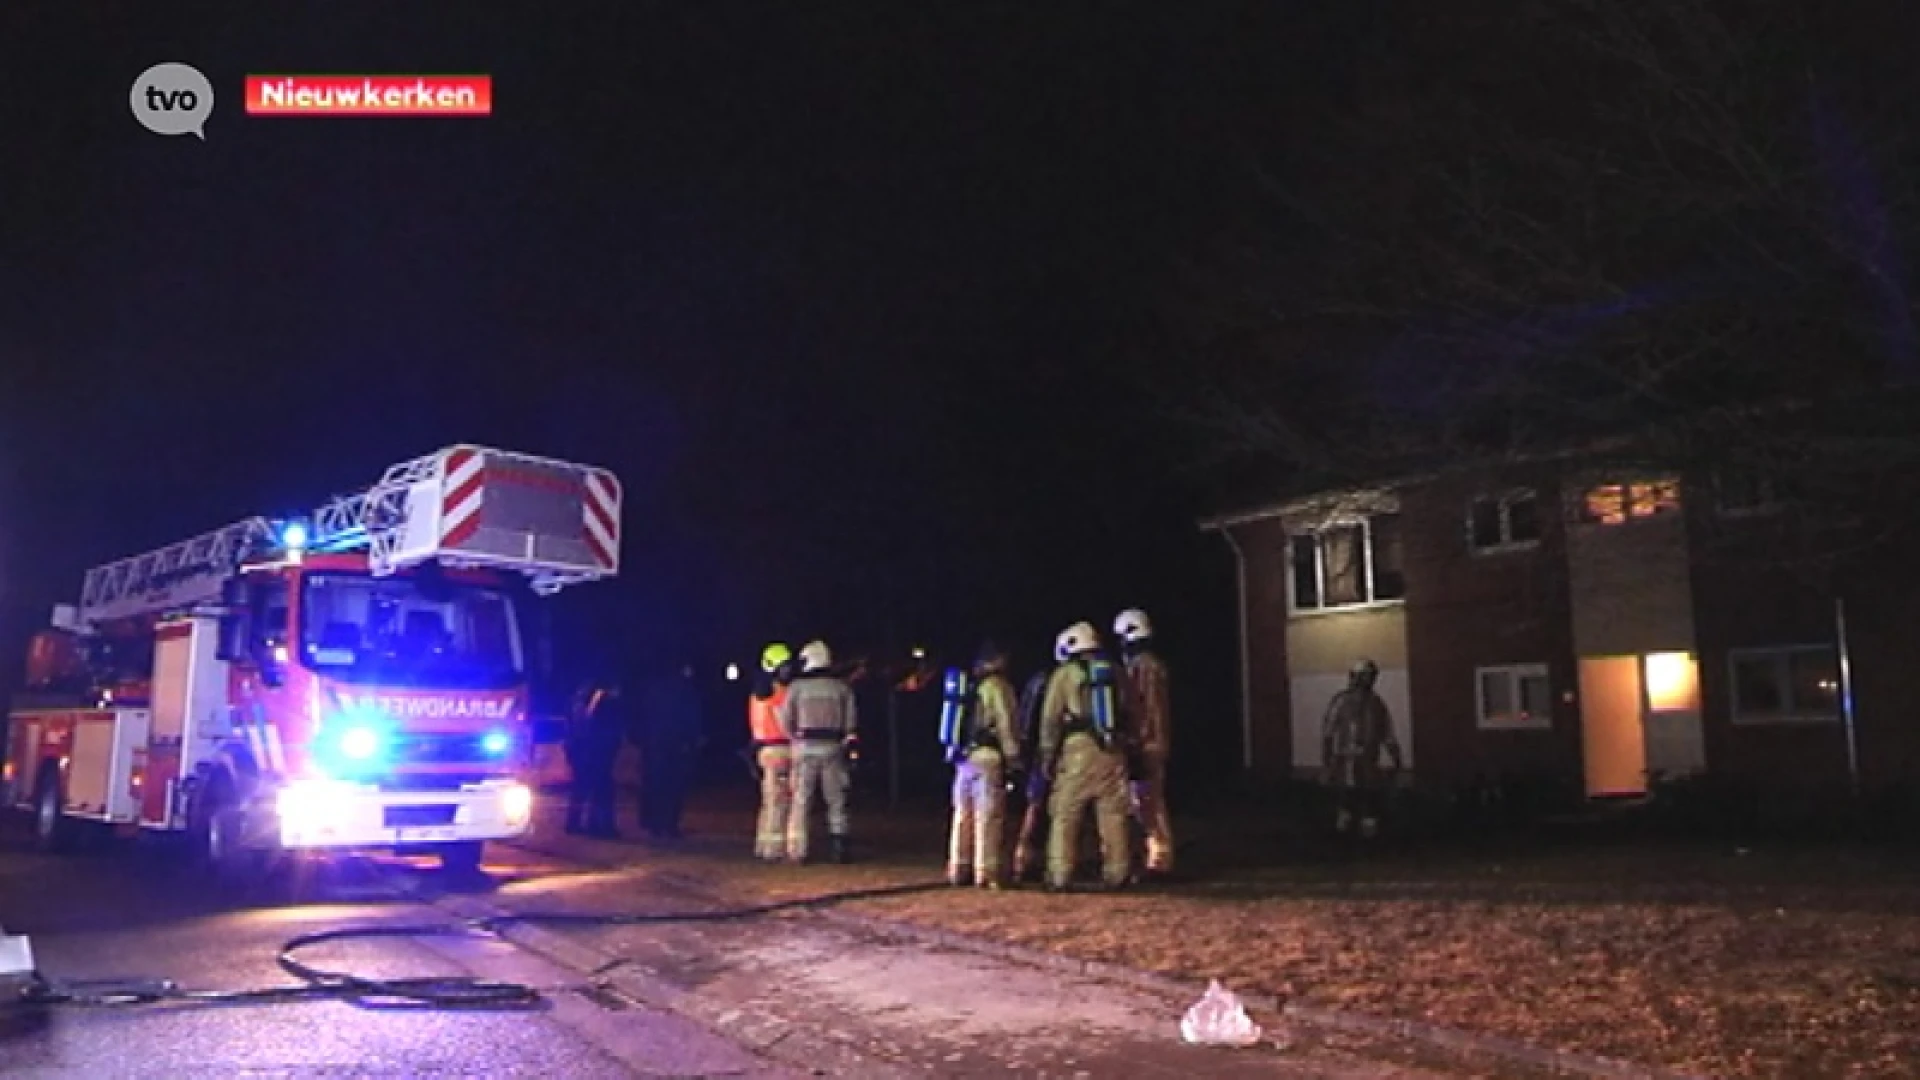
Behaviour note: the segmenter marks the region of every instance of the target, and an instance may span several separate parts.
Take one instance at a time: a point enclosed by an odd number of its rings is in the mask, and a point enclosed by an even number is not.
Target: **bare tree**
[[[1874,81],[1880,72],[1793,4],[1684,0],[1645,6],[1594,0],[1533,0],[1475,21],[1452,10],[1402,25],[1408,44],[1369,65],[1360,101],[1314,138],[1314,153],[1283,182],[1251,146],[1245,155],[1265,223],[1241,222],[1194,263],[1194,292],[1177,317],[1200,377],[1180,416],[1232,453],[1261,455],[1319,483],[1358,481],[1416,464],[1542,452],[1631,434],[1612,453],[1705,471],[1758,470],[1803,498],[1857,507],[1870,496],[1878,507],[1873,535],[1904,529],[1920,491],[1920,411],[1914,407],[1915,305],[1900,266],[1912,243],[1913,186],[1889,183],[1915,162],[1901,125],[1907,96]],[[1289,371],[1342,372],[1336,397],[1288,394]]]

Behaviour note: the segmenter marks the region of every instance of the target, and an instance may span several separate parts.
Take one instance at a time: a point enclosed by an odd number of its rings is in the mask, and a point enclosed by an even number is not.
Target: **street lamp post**
[[[1856,726],[1854,684],[1844,599],[1836,593],[1834,600],[1834,611],[1839,674],[1840,703],[1844,727],[1851,794],[1857,799],[1861,790]]]

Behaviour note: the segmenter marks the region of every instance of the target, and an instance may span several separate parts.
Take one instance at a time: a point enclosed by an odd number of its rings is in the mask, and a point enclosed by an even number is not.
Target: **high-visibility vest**
[[[776,743],[783,744],[789,741],[779,722],[778,710],[788,696],[789,686],[776,684],[772,695],[764,699],[754,695],[749,695],[748,716],[751,737],[756,744]]]

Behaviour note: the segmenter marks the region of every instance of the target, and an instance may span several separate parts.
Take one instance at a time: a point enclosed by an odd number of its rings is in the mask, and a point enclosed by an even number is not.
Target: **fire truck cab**
[[[255,519],[89,572],[80,606],[61,608],[29,652],[29,690],[13,711],[0,802],[31,812],[36,840],[47,849],[62,847],[83,822],[186,835],[211,868],[224,875],[253,873],[279,852],[379,849],[435,852],[450,869],[476,868],[486,841],[521,836],[531,825],[533,792],[523,775],[531,759],[529,607],[561,587],[615,575],[618,566],[619,486],[607,470],[472,446],[458,446],[392,467],[375,487],[293,520]]]

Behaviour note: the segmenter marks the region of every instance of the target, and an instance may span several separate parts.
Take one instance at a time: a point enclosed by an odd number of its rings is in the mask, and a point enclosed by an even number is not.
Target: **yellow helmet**
[[[768,645],[763,651],[761,659],[761,666],[764,672],[772,673],[791,660],[792,654],[788,646],[777,642]]]

